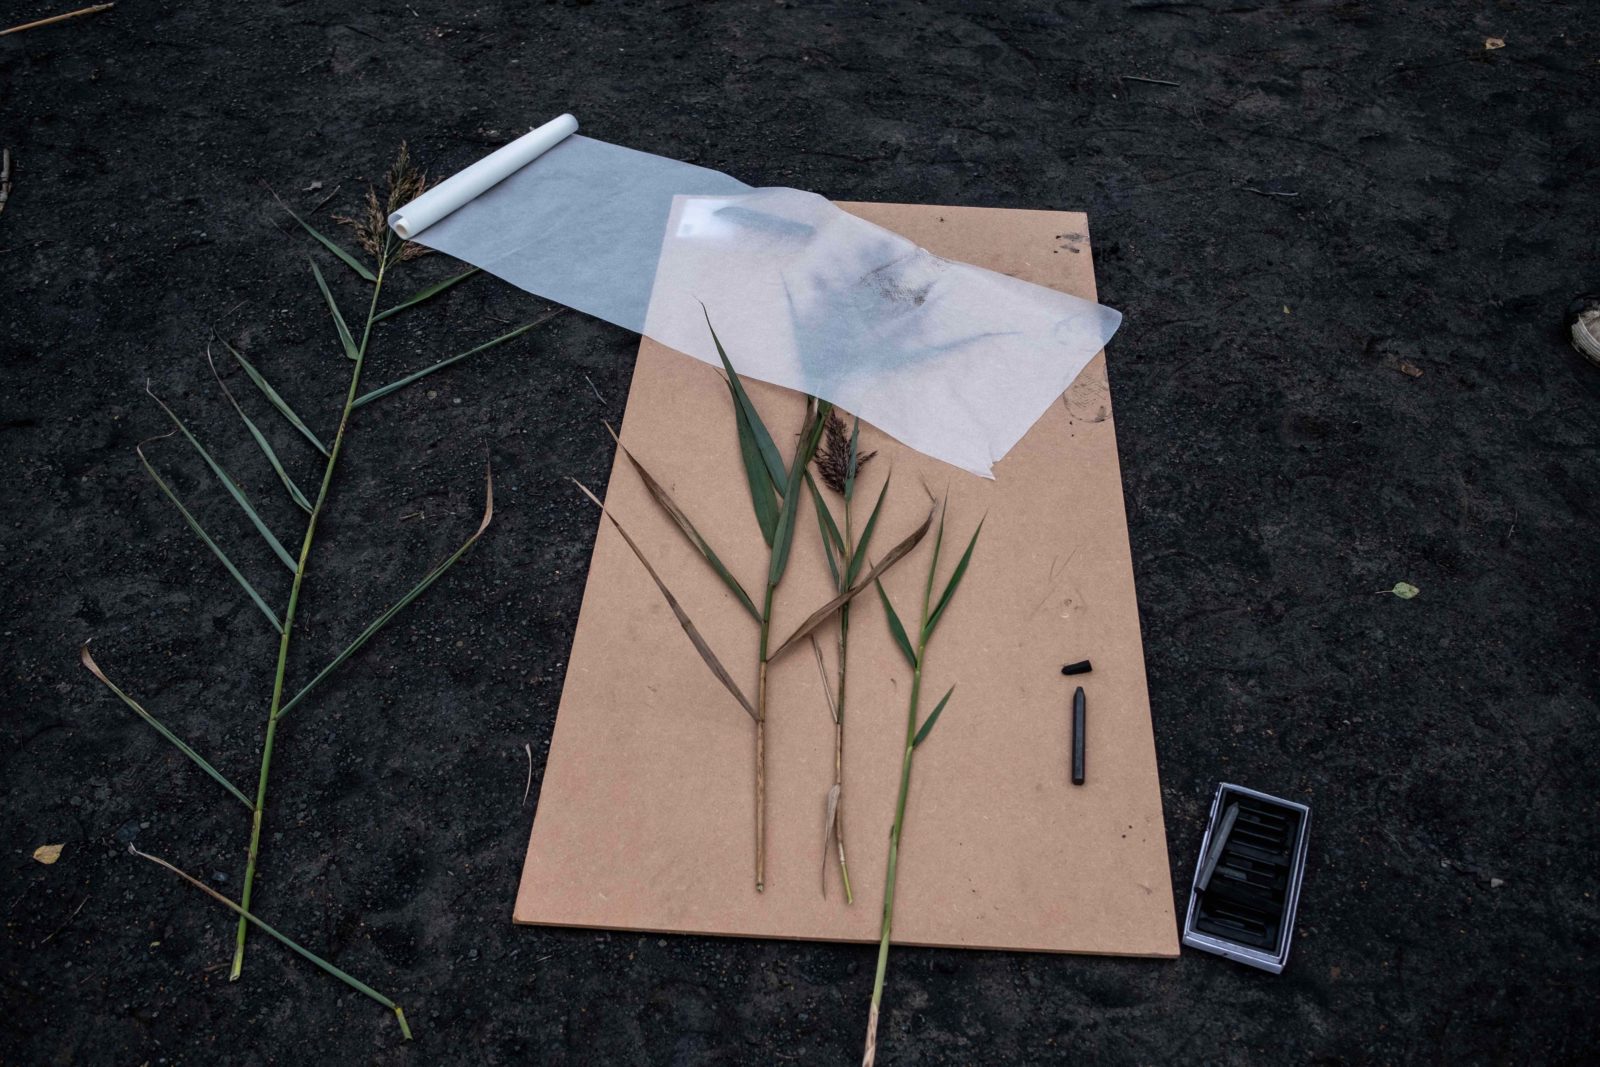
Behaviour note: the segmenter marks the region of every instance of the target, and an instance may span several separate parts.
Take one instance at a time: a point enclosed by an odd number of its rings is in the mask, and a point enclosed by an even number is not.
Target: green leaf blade
[[[842,540],[832,515],[808,471],[806,479],[811,497],[827,564],[836,590],[842,591],[846,585],[840,570],[839,558],[842,554]]]
[[[939,523],[925,585],[923,601],[923,611],[926,619],[932,595],[932,590],[942,549],[942,540],[948,508],[948,497],[947,495],[940,510]]]
[[[275,718],[281,720],[317,686],[359,650],[397,615],[420,596],[462,558],[482,536],[492,522],[494,510],[492,474],[486,476],[486,500],[484,514],[476,531],[449,556],[431,570],[401,598],[384,611],[292,698],[280,708]]]
[[[954,691],[955,686],[952,685],[914,736],[912,744],[913,749],[920,746],[926,739],[937,721]]]
[[[265,616],[277,632],[282,633],[283,625],[276,615],[250,583],[182,503],[173,491],[157,473],[144,454],[141,446],[136,447],[136,451],[145,470],[179,511],[192,530],[196,533]]]
[[[267,544],[291,573],[297,571],[297,563],[263,520],[239,485],[213,458],[209,452],[191,432],[174,411],[156,395],[147,383],[147,393],[162,409],[172,422],[208,465],[217,479],[241,509]]]
[[[717,351],[728,377],[728,384],[735,404],[747,420],[773,487],[784,486],[788,480],[788,473],[777,447],[743,385],[710,322],[708,312],[701,305]]]
[[[739,446],[754,511],[764,539],[769,548],[773,546],[779,518],[776,493],[747,418],[742,408],[736,408],[735,414]]]
[[[319,289],[325,300],[330,311],[346,356],[353,361],[359,359],[361,354],[351,333],[319,268],[314,260],[309,261]]]
[[[366,281],[374,284],[377,279],[373,272],[351,253],[309,224],[285,204],[282,200],[278,199],[280,206],[314,238]]]
[[[389,395],[412,384],[421,379],[479,353],[511,340],[556,317],[568,309],[561,308],[468,350],[456,354],[427,367],[357,397],[352,404],[353,409]]]
[[[909,664],[914,670],[917,666],[917,655],[910,641],[907,633],[885,590],[880,581],[875,583],[881,602],[884,608],[889,628],[897,646]]]
[[[813,411],[808,403],[807,420],[802,429],[794,460],[790,465],[769,568],[768,586],[777,586],[785,572],[791,551],[797,515],[802,505],[802,495],[799,491],[800,483],[810,464],[821,437],[830,405],[818,404]]]
[[[207,358],[218,384],[267,460],[284,485],[292,500],[308,514],[312,511],[312,505],[283,466],[271,444],[238,402],[217,371],[208,345]]]
[[[236,349],[217,333],[217,338],[230,353],[252,381],[278,412],[324,456],[329,456],[329,449],[307,426],[258,370]]]
[[[89,643],[85,642],[80,651],[80,661],[83,666],[162,736],[249,809],[254,810],[254,802],[235,786],[212,765],[152,715],[104,674],[92,657],[89,651]]]
[[[930,615],[923,631],[923,641],[926,642],[931,636],[965,575],[985,520],[981,520],[974,532],[965,551],[944,590],[934,610]]]
[[[854,584],[861,567],[867,557],[867,551],[877,524],[890,482],[890,478],[886,478],[878,498],[866,524],[863,528],[859,542],[848,566],[846,584]]]
[[[473,267],[463,273],[450,277],[426,287],[400,303],[394,306],[377,313],[373,318],[374,323],[382,321],[430,299],[477,274],[482,273],[481,268]]]

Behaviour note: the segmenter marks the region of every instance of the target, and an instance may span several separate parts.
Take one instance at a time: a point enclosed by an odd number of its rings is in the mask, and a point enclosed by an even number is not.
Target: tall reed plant
[[[401,268],[429,251],[394,237],[386,223],[388,214],[423,191],[427,183],[402,147],[384,179],[383,192],[369,188],[361,213],[338,220],[350,228],[363,256],[337,242],[279,202],[283,209],[321,248],[361,282],[363,311],[354,330],[315,257],[309,259],[309,270],[349,376],[331,437],[326,441],[288,403],[251,359],[217,333],[213,337],[259,394],[314,455],[314,491],[306,493],[290,469],[300,465],[280,458],[279,444],[252,417],[224,379],[208,346],[207,358],[219,390],[300,515],[298,551],[289,551],[244,488],[166,402],[146,387],[173,429],[136,447],[140,464],[193,532],[253,604],[277,640],[254,790],[244,791],[110,679],[83,645],[80,661],[89,672],[249,812],[249,831],[240,899],[237,904],[211,892],[239,915],[229,979],[237,981],[242,971],[248,930],[254,923],[342,980],[393,1009],[393,1003],[306,951],[257,919],[252,909],[254,884],[262,853],[262,831],[267,821],[270,774],[282,724],[310,693],[456,564],[487,530],[493,518],[493,481],[486,473],[484,511],[476,530],[377,616],[310,679],[291,689],[288,666],[298,613],[320,522],[329,508],[335,479],[356,412],[431,374],[530,331],[548,315],[363,393],[363,374],[373,350],[379,324],[413,310],[480,272],[474,268],[424,287],[384,308],[382,298]],[[211,531],[207,530],[158,470],[146,449],[154,442],[175,436],[187,442],[288,574],[286,595],[275,608],[266,578],[246,576]],[[405,1016],[394,1008],[405,1031]]]

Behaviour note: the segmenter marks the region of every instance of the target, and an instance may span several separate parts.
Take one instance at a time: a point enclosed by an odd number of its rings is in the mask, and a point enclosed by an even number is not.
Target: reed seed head
[[[842,495],[845,491],[849,468],[852,434],[835,408],[829,413],[824,429],[823,439],[816,453],[814,463],[819,476],[830,489]],[[875,455],[876,451],[859,454],[856,461],[856,472],[859,477],[860,472]]]
[[[384,178],[384,192],[381,198],[376,188],[368,185],[363,212],[358,217],[335,215],[337,221],[351,228],[360,247],[375,259],[383,259],[388,238],[388,216],[420,195],[428,186],[426,174],[415,168],[410,159],[408,147],[403,141]],[[409,261],[428,254],[431,250],[408,240],[389,250],[390,263]]]

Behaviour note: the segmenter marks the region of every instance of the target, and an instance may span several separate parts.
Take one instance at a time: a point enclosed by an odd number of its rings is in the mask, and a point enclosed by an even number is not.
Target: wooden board
[[[920,522],[932,492],[950,497],[945,573],[981,517],[988,519],[965,581],[926,656],[923,714],[952,683],[958,687],[929,741],[918,750],[900,862],[895,942],[909,944],[1174,957],[1178,944],[1119,466],[1103,353],[999,465],[991,482],[928,459],[863,425],[863,449],[879,449],[857,493],[859,524],[891,469],[894,481],[875,542],[881,552]],[[846,907],[833,863],[822,895],[822,833],[832,772],[832,725],[809,645],[772,665],[768,734],[768,852],[765,893],[753,889],[753,722],[705,668],[644,570],[608,523],[599,527],[514,916],[517,922],[644,931],[851,941],[877,940],[886,856],[904,737],[909,670],[893,645],[876,598],[860,598],[852,622],[843,801],[855,904]],[[665,485],[758,600],[768,552],[750,510],[727,391],[716,369],[643,340],[621,436]],[[882,204],[840,205],[941,254],[1091,298],[1095,287],[1083,214]],[[746,692],[755,693],[758,629],[648,497],[639,479],[620,456],[610,478],[608,506],[630,531]],[[785,635],[829,596],[828,575],[808,503],[776,609],[775,635]],[[751,394],[787,455],[803,414],[800,396],[752,382]],[[932,537],[884,581],[901,614],[914,620]],[[1088,694],[1087,784],[1070,784],[1070,697],[1080,681]],[[1094,673],[1070,680],[1059,673],[1064,661],[1092,658]],[[833,663],[832,627],[820,642]]]

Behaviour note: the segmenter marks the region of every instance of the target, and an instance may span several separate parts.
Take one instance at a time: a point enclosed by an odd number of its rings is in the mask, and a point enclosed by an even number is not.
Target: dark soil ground
[[[859,1051],[873,958],[871,949],[514,928],[508,920],[533,807],[522,803],[531,745],[536,795],[597,518],[563,479],[603,483],[612,449],[598,421],[621,414],[636,338],[575,314],[358,413],[308,583],[293,677],[301,680],[477,524],[485,451],[498,473],[496,525],[473,553],[289,721],[280,735],[257,904],[262,914],[407,1006],[417,1040],[402,1047],[393,1018],[260,936],[240,983],[225,981],[233,924],[221,907],[125,850],[130,841],[238,893],[248,816],[77,665],[77,646],[92,635],[101,666],[240,783],[253,784],[276,638],[137,465],[133,444],[167,428],[145,379],[205,438],[285,532],[296,515],[213,383],[203,355],[212,324],[247,350],[321,433],[331,433],[346,373],[305,263],[311,247],[263,185],[330,230],[404,141],[441,175],[567,108],[594,136],[842,199],[1088,210],[1103,298],[1128,316],[1110,352],[1175,884],[1186,886],[1214,784],[1226,778],[1309,801],[1316,813],[1308,882],[1290,969],[1276,978],[1195,952],[1170,962],[907,950],[894,957],[884,1036],[887,1063],[1593,1063],[1600,1040],[1596,610],[1600,377],[1561,338],[1564,305],[1600,284],[1595,175],[1600,161],[1600,41],[1591,4],[1362,2],[850,4],[193,3],[123,0],[112,12],[0,39],[0,143],[12,149],[14,190],[0,220],[5,681],[0,763],[0,1063],[849,1062]],[[480,278],[377,332],[367,380],[376,385],[534,316],[542,304]],[[179,438],[151,455],[275,604],[288,579]],[[315,458],[233,370],[229,380],[304,482]],[[0,24],[41,17],[70,3],[10,0]],[[354,308],[361,284],[320,251],[335,290]],[[443,258],[413,264],[407,288],[450,272]],[[1400,579],[1421,587],[1414,601],[1376,594]],[[29,857],[52,841],[66,846],[53,867]]]

